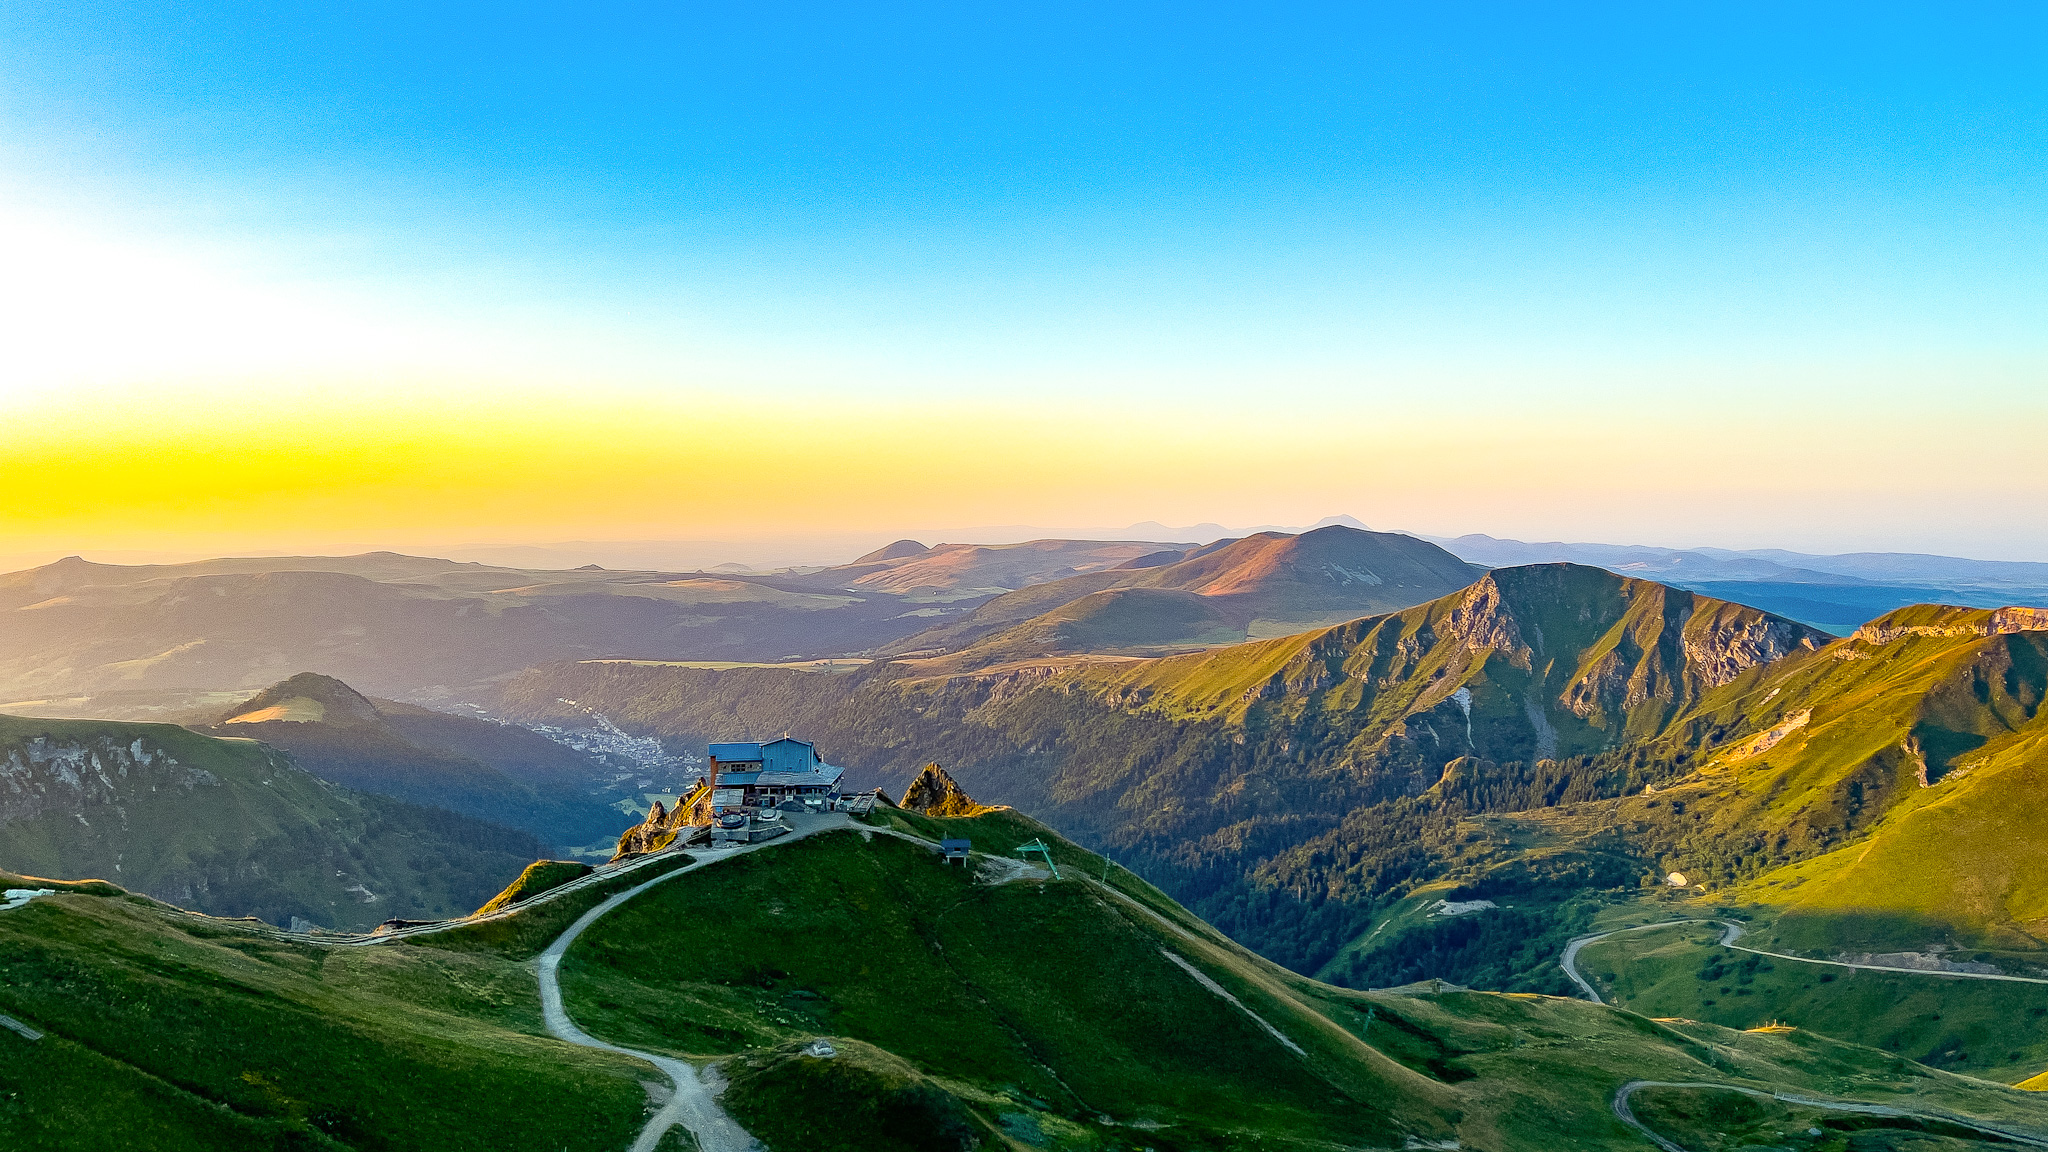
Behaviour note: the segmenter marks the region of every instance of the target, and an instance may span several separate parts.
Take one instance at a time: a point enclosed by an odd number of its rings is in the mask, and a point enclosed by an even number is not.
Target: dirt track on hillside
[[[1719,945],[1735,950],[1771,958],[1824,966],[1946,978],[1988,980],[2037,984],[2048,984],[2048,978],[2014,976],[1994,973],[1956,972],[1809,958],[1745,947],[1735,942],[1745,933],[1744,927],[1737,922],[1700,918],[1670,920],[1579,937],[1568,942],[1560,958],[1559,965],[1586,998],[1596,1003],[1605,1003],[1594,987],[1578,971],[1576,963],[1579,952],[1586,945],[1618,935],[1684,924],[1716,924],[1724,930]]]

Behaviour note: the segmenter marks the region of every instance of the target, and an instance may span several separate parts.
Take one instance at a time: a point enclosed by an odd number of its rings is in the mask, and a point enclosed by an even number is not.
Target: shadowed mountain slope
[[[447,915],[474,908],[520,871],[544,846],[529,834],[455,814],[341,789],[297,767],[279,751],[251,740],[216,739],[170,725],[0,717],[0,867],[35,875],[106,878],[165,900],[217,915],[254,915],[281,925],[298,918],[329,927],[365,928],[387,918]]]
[[[529,732],[412,707],[374,702],[335,678],[303,672],[262,691],[204,730],[213,734],[258,739],[290,753],[299,765],[323,779],[355,789],[458,812],[531,832],[562,850],[611,841],[627,821],[615,809],[591,797],[595,766],[554,743]],[[471,751],[502,756],[518,778]]]

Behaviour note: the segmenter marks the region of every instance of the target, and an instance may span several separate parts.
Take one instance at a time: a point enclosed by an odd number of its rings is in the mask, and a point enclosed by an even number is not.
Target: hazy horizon
[[[1226,525],[1209,522],[1182,526],[1143,521],[1119,527],[1002,525],[888,531],[795,534],[769,532],[718,539],[686,537],[618,540],[418,540],[395,542],[372,538],[306,542],[305,546],[175,550],[110,548],[0,552],[0,573],[38,567],[74,555],[96,563],[128,565],[175,564],[232,557],[336,556],[391,552],[513,568],[563,569],[595,563],[610,569],[703,570],[735,563],[759,572],[782,568],[840,565],[896,540],[912,539],[929,546],[948,544],[1001,546],[1045,539],[1128,540],[1198,544],[1265,531],[1298,532],[1311,530],[1317,523]],[[1780,545],[1735,546],[1700,542],[1677,543],[1637,540],[1542,540],[1485,532],[1434,532],[1361,522],[1345,513],[1319,519],[1358,523],[1373,531],[1396,532],[1444,542],[1471,535],[1535,545],[1602,546],[1679,551],[1779,552],[1819,556],[1842,554]],[[1843,549],[1862,553],[1947,556],[1974,561],[2040,563],[2028,557],[1928,553],[1902,548]]]

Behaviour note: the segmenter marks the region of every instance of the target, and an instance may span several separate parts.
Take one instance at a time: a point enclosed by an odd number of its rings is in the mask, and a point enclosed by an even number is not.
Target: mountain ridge
[[[996,597],[959,622],[937,627],[885,646],[884,654],[907,654],[928,650],[960,653],[949,666],[957,668],[992,662],[996,654],[974,654],[975,644],[1034,623],[1059,652],[1059,626],[1083,612],[1102,630],[1119,633],[1120,646],[1136,648],[1215,641],[1231,629],[1239,640],[1255,629],[1301,628],[1408,606],[1470,583],[1480,572],[1433,545],[1411,537],[1334,525],[1295,536],[1270,532],[1189,549],[1172,562],[1079,575]],[[1124,603],[1144,606],[1113,624],[1102,618],[1115,613],[1115,593],[1127,593]],[[999,645],[1003,656],[1017,655],[1028,631],[1009,636]],[[1089,596],[1096,605],[1055,616]]]

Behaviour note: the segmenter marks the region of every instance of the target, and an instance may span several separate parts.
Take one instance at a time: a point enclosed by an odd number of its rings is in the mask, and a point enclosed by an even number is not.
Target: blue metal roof
[[[829,786],[836,783],[843,774],[844,768],[820,764],[812,771],[796,772],[764,771],[720,771],[719,787],[757,786],[762,787]]]
[[[710,743],[709,748],[709,756],[723,763],[758,761],[762,759],[762,745],[754,742],[727,742],[725,743]]]

